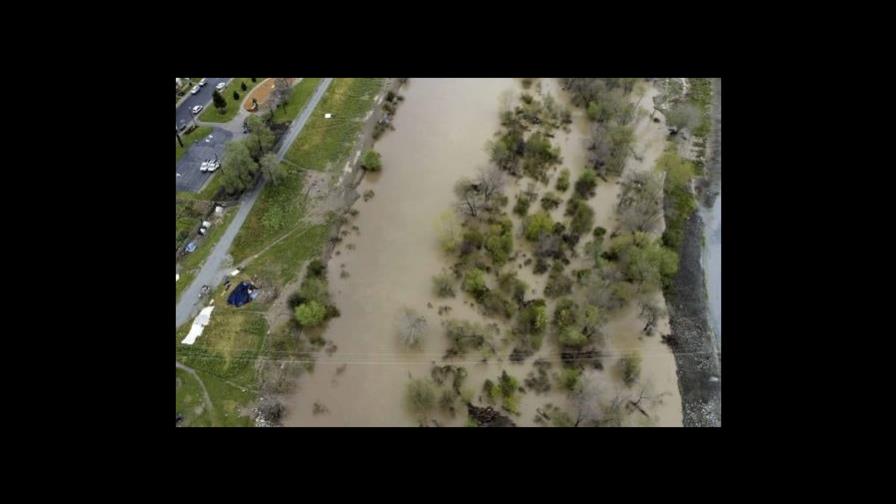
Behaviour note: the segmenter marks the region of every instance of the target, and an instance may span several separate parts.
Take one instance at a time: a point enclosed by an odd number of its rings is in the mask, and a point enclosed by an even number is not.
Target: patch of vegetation
[[[424,421],[432,412],[436,405],[436,389],[431,381],[424,379],[416,379],[409,382],[406,389],[405,396],[405,405],[409,412],[419,420]]]
[[[620,368],[622,372],[624,382],[628,387],[635,383],[639,379],[641,371],[641,355],[637,353],[629,354],[621,358],[619,362]]]
[[[373,150],[368,150],[362,158],[361,167],[367,171],[376,172],[380,171],[382,167],[382,162],[380,153]]]
[[[455,296],[454,286],[454,279],[450,274],[444,273],[433,277],[433,283],[435,292],[438,297],[442,298]]]
[[[664,245],[674,250],[679,250],[684,234],[685,223],[697,208],[697,203],[690,186],[692,178],[695,176],[694,165],[680,157],[675,150],[669,149],[657,160],[657,170],[666,172],[664,188],[666,227],[662,238]]]
[[[461,356],[472,350],[478,350],[482,351],[486,354],[494,354],[494,348],[491,342],[496,331],[497,326],[488,326],[468,321],[458,320],[449,320],[446,324],[446,334],[451,344],[447,352],[445,357]]]
[[[545,298],[553,298],[570,294],[573,286],[573,281],[563,273],[563,263],[555,262],[551,269],[544,291]]]
[[[547,212],[540,211],[527,216],[524,220],[523,225],[524,235],[528,241],[534,241],[538,240],[542,233],[550,233],[554,227],[554,223],[551,217]]]
[[[553,210],[559,206],[562,200],[554,192],[548,191],[542,196],[541,203],[542,208],[547,211]]]
[[[569,188],[570,184],[570,170],[565,168],[561,170],[556,183],[556,188],[558,192],[564,193]]]

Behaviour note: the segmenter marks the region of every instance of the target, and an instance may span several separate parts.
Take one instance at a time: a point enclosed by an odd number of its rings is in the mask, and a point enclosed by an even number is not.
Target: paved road
[[[176,191],[198,192],[213,173],[204,173],[200,171],[201,164],[204,160],[213,158],[222,159],[225,145],[235,135],[226,129],[214,127],[211,136],[211,141],[207,137],[197,141],[187,151],[176,163],[176,183]]]
[[[211,100],[213,91],[216,85],[221,82],[227,82],[231,78],[208,78],[208,82],[205,86],[201,87],[199,92],[195,95],[190,95],[188,90],[188,98],[176,108],[176,126],[179,126],[182,122],[189,122],[192,116],[190,109],[196,105],[202,105],[207,108]]]
[[[213,289],[221,282],[228,272],[224,267],[231,244],[257,199],[264,185],[264,178],[254,189],[244,195],[241,205],[229,226],[213,249],[191,285],[183,292],[180,300],[176,305],[176,328],[192,318],[201,306],[199,295],[202,285],[208,285]],[[290,129],[284,136],[277,152],[278,159],[282,160],[287,150],[306,123],[308,119],[332,81],[331,77],[320,82],[317,89],[296,120],[291,124]]]

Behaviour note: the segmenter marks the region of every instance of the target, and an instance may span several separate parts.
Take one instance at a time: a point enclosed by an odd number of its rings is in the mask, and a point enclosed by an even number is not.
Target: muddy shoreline
[[[672,332],[669,342],[674,351],[680,392],[682,399],[683,425],[687,427],[710,427],[721,426],[721,358],[717,351],[710,323],[709,305],[702,260],[702,249],[704,225],[700,210],[694,212],[685,224],[685,236],[679,251],[679,270],[666,294]],[[708,158],[705,183],[708,189],[702,196],[702,203],[711,208],[720,191],[721,183],[721,115],[720,82],[716,78],[713,83],[714,94],[711,114],[712,127],[707,148]]]

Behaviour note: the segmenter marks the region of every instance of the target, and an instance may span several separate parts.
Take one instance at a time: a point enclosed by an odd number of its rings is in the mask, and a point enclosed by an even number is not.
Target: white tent
[[[183,344],[192,345],[195,341],[202,333],[205,327],[209,324],[211,312],[214,308],[212,305],[201,310],[200,312],[194,320],[189,332],[182,342]]]

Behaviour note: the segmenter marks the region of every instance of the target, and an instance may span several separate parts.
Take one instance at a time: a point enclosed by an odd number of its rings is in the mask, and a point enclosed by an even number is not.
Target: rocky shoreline
[[[682,399],[683,425],[687,427],[721,427],[721,358],[717,351],[709,319],[709,310],[705,278],[702,261],[702,249],[704,226],[700,211],[695,211],[685,224],[685,236],[679,251],[679,270],[666,294],[672,333],[663,339],[672,347],[676,360],[679,388]],[[721,188],[721,117],[720,80],[714,78],[713,87],[712,129],[708,144],[708,160],[704,185],[707,189],[701,198],[704,205],[711,207]]]

